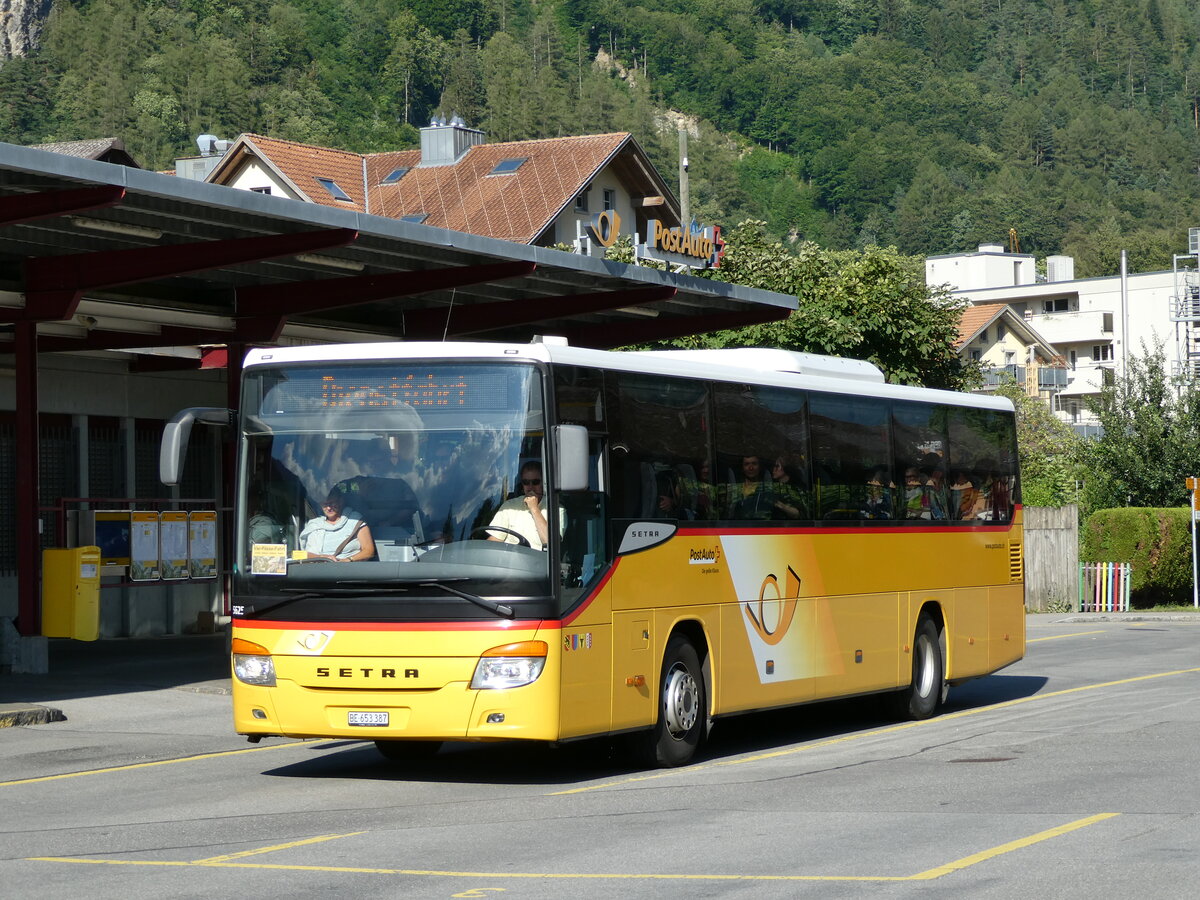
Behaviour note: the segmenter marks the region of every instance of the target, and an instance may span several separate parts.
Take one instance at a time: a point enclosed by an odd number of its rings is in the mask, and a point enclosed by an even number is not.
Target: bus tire
[[[945,698],[946,688],[944,664],[938,627],[930,617],[923,615],[918,620],[912,647],[912,680],[908,687],[892,695],[890,699],[893,713],[897,718],[916,720],[926,719],[932,716]]]
[[[395,762],[412,762],[427,759],[435,755],[441,747],[443,742],[435,740],[376,740],[375,745],[380,754],[390,761]]]
[[[656,724],[651,731],[640,736],[642,741],[642,761],[657,767],[674,767],[683,765],[690,761],[698,747],[705,732],[707,720],[707,702],[704,677],[698,653],[685,635],[675,633],[668,642],[664,656],[659,686],[658,714]]]

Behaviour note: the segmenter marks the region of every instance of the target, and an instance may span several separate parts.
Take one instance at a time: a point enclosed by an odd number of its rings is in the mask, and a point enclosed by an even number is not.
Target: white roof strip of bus
[[[941,403],[978,408],[1012,410],[1012,402],[1003,397],[904,386],[864,377],[864,366],[879,372],[871,363],[780,350],[756,348],[736,348],[728,350],[617,352],[542,343],[514,344],[480,342],[380,342],[252,349],[246,357],[246,366],[285,363],[385,360],[489,359],[588,366],[611,370],[780,386],[900,400]],[[780,360],[779,353],[787,357],[784,362],[807,359],[824,361],[828,368],[859,372],[858,377],[828,374],[815,364],[802,372],[748,364],[752,359]]]

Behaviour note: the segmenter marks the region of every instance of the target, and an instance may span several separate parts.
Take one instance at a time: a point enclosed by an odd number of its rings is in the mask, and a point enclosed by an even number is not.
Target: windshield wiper
[[[497,615],[510,619],[515,618],[515,612],[512,607],[469,592],[459,590],[448,585],[446,581],[468,581],[468,577],[455,577],[436,580],[402,581],[384,586],[373,586],[368,582],[361,582],[362,587],[346,588],[331,587],[320,591],[297,588],[283,588],[280,592],[293,593],[291,597],[262,609],[250,608],[247,615],[260,615],[299,600],[334,596],[341,597],[366,596],[394,592],[398,587],[403,591],[414,587],[425,588],[434,588],[469,601]],[[341,582],[345,584],[355,582]]]
[[[346,597],[354,597],[369,596],[381,593],[392,593],[392,588],[367,589],[359,588],[348,590],[335,588],[319,591],[297,588],[281,588],[280,593],[291,594],[287,598],[264,607],[257,607],[252,604],[243,604],[244,617],[256,617],[296,602],[307,599],[314,599],[331,596]]]
[[[420,587],[432,587],[469,601],[500,616],[511,619],[516,617],[512,607],[497,602],[472,593],[453,588],[441,581],[426,581],[416,584]],[[455,580],[468,580],[464,578]]]

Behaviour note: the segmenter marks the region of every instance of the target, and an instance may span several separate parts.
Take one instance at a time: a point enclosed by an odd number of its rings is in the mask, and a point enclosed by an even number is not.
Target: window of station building
[[[947,481],[947,408],[921,403],[897,403],[893,406],[892,421],[894,462],[897,479],[891,518],[931,521],[947,521],[958,517],[952,512]]]
[[[250,191],[266,195],[272,195],[272,190],[270,186],[261,186],[259,187],[254,187],[250,188]]]
[[[501,160],[487,175],[506,175],[515,173],[524,163],[528,161],[528,157],[510,158]]]
[[[711,479],[719,505],[719,518],[732,521],[811,520],[813,512],[807,430],[807,397],[803,391],[733,383],[716,383],[713,387],[716,451]]]
[[[586,188],[576,196],[574,204],[574,211],[584,213],[588,212],[589,206],[588,195],[590,190]]]
[[[316,177],[316,181],[335,199],[339,201],[352,202],[352,199],[333,179],[324,177]]]
[[[951,408],[947,410],[947,429],[949,446],[947,487],[956,520],[1006,522],[1011,521],[1013,505],[1020,500],[1016,474],[1015,426],[1012,416],[994,410]]]
[[[716,518],[717,507],[709,473],[710,433],[709,391],[706,383],[655,375],[610,372],[605,375],[605,409],[608,420],[610,485],[613,515],[619,518],[671,518],[683,520]]]
[[[380,182],[381,185],[391,185],[396,183],[401,179],[409,172],[411,167],[400,167],[394,169],[385,176]]]
[[[603,194],[603,207],[604,211],[615,209],[616,205],[616,191],[613,189],[604,189]]]
[[[882,510],[871,510],[880,503],[879,488],[891,486],[890,417],[887,404],[877,399],[814,393],[809,400],[815,517],[826,522],[867,519],[869,514],[878,514]]]

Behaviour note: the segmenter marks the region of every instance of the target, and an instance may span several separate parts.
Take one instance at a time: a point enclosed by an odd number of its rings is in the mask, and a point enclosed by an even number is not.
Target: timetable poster
[[[188,553],[190,574],[191,578],[215,578],[217,574],[217,513],[213,511],[192,511],[190,515],[189,549]]]
[[[189,575],[189,517],[187,511],[165,511],[160,514],[160,552],[163,580],[186,579]]]
[[[130,579],[134,581],[151,581],[160,579],[159,532],[159,512],[132,511],[131,516],[131,558]]]

